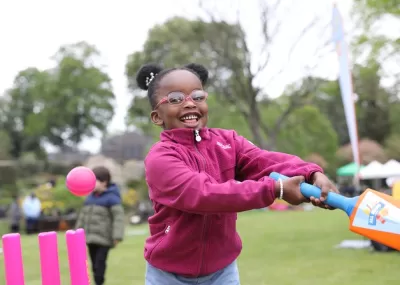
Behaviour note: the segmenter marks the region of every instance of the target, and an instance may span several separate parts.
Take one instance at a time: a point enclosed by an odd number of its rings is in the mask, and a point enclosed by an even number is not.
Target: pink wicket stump
[[[42,285],[61,285],[60,274],[60,269],[59,264],[58,253],[57,232],[46,232],[38,234],[39,247],[40,251],[40,261],[42,281]]]
[[[20,234],[16,233],[14,234],[7,234],[2,237],[3,248],[4,260],[6,285],[25,285],[24,278],[24,274],[22,254]]]
[[[66,236],[69,263],[70,271],[71,285],[90,285],[87,256],[85,232],[82,228],[75,231],[67,231]],[[58,256],[57,237],[57,232],[45,232],[38,235],[40,254],[40,262],[42,281],[42,285],[61,285],[60,269]],[[4,259],[5,275],[5,285],[25,285],[20,233],[12,234],[7,234],[2,237]]]
[[[69,264],[70,271],[71,285],[89,285],[90,281],[88,267],[85,233],[83,229],[79,229],[75,231],[69,229],[66,233],[66,240],[68,252],[68,256]]]

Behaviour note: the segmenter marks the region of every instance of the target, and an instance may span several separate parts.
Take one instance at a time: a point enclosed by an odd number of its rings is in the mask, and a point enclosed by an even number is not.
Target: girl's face
[[[207,125],[208,109],[207,103],[204,99],[205,93],[203,90],[202,84],[199,78],[191,72],[186,70],[175,70],[164,76],[159,83],[159,87],[156,93],[156,102],[160,103],[151,114],[151,118],[153,123],[166,129],[184,128],[199,129]],[[176,102],[178,98],[182,97],[183,93],[185,100],[178,104],[172,104],[165,100],[169,97],[171,102]]]

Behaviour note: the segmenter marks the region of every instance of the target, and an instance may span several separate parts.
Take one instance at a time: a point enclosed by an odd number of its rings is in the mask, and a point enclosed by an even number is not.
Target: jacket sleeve
[[[124,210],[122,204],[118,204],[111,207],[111,210],[113,221],[112,236],[114,241],[115,240],[122,241],[124,236]]]
[[[149,194],[151,199],[161,204],[187,212],[203,214],[238,212],[266,207],[273,203],[275,199],[275,182],[266,176],[258,181],[245,181],[241,182],[234,180],[230,180],[223,183],[219,183],[212,177],[204,172],[198,172],[190,169],[180,157],[176,151],[172,150],[165,146],[153,148],[150,152],[145,161],[146,175],[146,180],[149,187]]]
[[[277,172],[287,176],[304,176],[306,181],[309,182],[313,173],[318,172],[323,172],[322,168],[315,164],[306,162],[296,156],[288,154],[263,150],[259,148],[245,138],[234,133],[234,137],[236,146],[237,162],[237,178],[240,180],[244,180],[248,179],[253,180],[258,180],[268,175],[272,172]]]

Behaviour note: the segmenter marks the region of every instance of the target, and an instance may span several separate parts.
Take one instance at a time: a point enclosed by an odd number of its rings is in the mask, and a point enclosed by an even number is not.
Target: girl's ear
[[[154,124],[161,127],[165,124],[164,123],[157,110],[155,110],[151,112],[150,116],[153,123]]]

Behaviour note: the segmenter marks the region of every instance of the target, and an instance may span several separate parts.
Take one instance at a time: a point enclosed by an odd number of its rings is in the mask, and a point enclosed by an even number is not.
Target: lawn
[[[334,246],[344,239],[360,238],[347,230],[347,219],[344,212],[315,210],[311,212],[273,212],[255,211],[241,214],[238,221],[238,225],[244,244],[244,248],[238,262],[240,270],[242,284],[247,285],[277,284],[282,285],[308,285],[313,284],[336,285],[355,285],[398,284],[400,280],[400,274],[399,265],[400,257],[399,253],[381,254],[365,250],[334,249]],[[107,285],[143,284],[145,265],[143,257],[143,245],[145,236],[131,235],[110,254]],[[25,269],[26,285],[40,285],[39,260],[37,246],[37,239],[33,237],[23,237],[23,246]],[[63,284],[69,284],[68,268],[66,253],[64,234],[60,234],[59,238],[60,254],[60,262]],[[146,226],[134,227],[128,226],[127,233],[140,229],[145,230]],[[0,267],[0,285],[4,277],[3,265]]]

